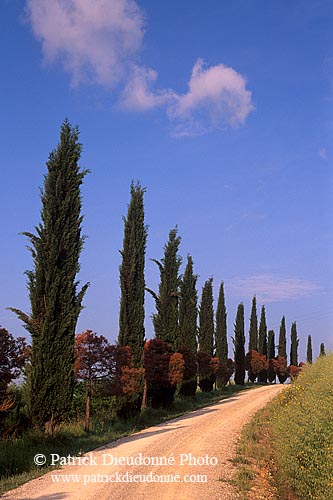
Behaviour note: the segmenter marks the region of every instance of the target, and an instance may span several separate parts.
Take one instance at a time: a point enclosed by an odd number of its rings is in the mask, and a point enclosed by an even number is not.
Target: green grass
[[[304,500],[333,500],[333,382],[333,354],[317,359],[314,364],[305,366],[297,380],[278,396],[274,402],[270,422],[273,433],[277,464],[279,472],[294,493]]]
[[[74,456],[94,449],[102,445],[133,433],[137,431],[176,417],[219,401],[232,395],[242,390],[252,388],[253,385],[238,386],[229,385],[225,388],[208,393],[198,392],[195,398],[176,398],[171,409],[155,409],[148,408],[139,415],[126,422],[115,419],[101,423],[96,417],[92,422],[92,432],[86,433],[83,429],[83,424],[75,423],[64,425],[53,438],[37,432],[28,432],[18,439],[0,441],[0,495],[4,492],[43,474],[52,469],[49,465],[50,461],[42,468],[35,465],[33,459],[36,454],[42,454],[50,458],[50,453],[56,453],[62,456]]]
[[[269,488],[278,500],[333,500],[333,354],[317,359],[313,365],[306,365],[298,378],[283,391],[268,405],[257,413],[253,419],[243,429],[238,445],[236,458],[232,461],[237,465],[234,482],[245,498],[253,498],[253,488]],[[248,469],[252,469],[252,478]]]

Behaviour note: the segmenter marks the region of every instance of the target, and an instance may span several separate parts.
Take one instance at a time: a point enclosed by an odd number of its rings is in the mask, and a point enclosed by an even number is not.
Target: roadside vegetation
[[[0,453],[0,495],[6,491],[16,487],[51,470],[48,464],[50,460],[42,467],[35,465],[33,459],[36,454],[43,454],[49,459],[51,453],[56,453],[62,456],[74,456],[79,455],[115,440],[151,426],[206,406],[231,396],[237,392],[255,387],[251,385],[238,386],[230,383],[227,387],[207,392],[198,391],[195,398],[176,396],[172,407],[168,409],[155,409],[148,407],[139,414],[125,421],[119,419],[116,415],[116,406],[109,405],[105,407],[106,400],[98,397],[92,408],[92,418],[90,432],[84,431],[84,411],[80,419],[75,422],[60,425],[52,436],[36,430],[26,431],[20,438],[5,440],[1,440]],[[77,400],[82,399],[81,403],[84,407],[84,395],[77,394]],[[105,414],[100,413],[103,407]]]
[[[242,493],[244,499],[315,500],[333,500],[333,388],[332,384],[333,366],[333,354],[317,358],[316,363],[303,366],[301,374],[264,409],[260,411],[244,429],[239,442],[237,455],[234,461],[238,467],[234,482]]]

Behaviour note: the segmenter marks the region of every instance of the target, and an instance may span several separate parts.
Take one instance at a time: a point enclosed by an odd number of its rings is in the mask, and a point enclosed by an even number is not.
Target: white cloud
[[[172,99],[174,95],[173,91],[163,90],[153,91],[151,88],[156,82],[158,75],[156,71],[150,68],[146,68],[138,66],[134,66],[129,76],[129,78],[121,97],[120,106],[129,110],[147,110],[162,106]]]
[[[95,83],[105,85],[114,85],[123,79],[128,71],[128,64],[131,63],[140,49],[143,36],[143,15],[136,3],[131,0],[27,0],[27,7],[28,15],[35,37],[41,41],[45,61],[52,62],[59,60],[70,75],[72,84],[77,85],[83,82]]]
[[[211,129],[220,129],[226,126],[235,127],[244,123],[248,115],[254,108],[251,97],[251,92],[246,89],[246,79],[233,69],[222,64],[205,68],[203,60],[199,58],[193,67],[189,85],[189,89],[186,94],[175,96],[175,100],[169,107],[169,115],[176,124],[176,130],[179,135],[190,135],[203,133]]]
[[[280,276],[278,275],[263,274],[242,278],[238,278],[231,280],[228,286],[233,295],[251,297],[255,294],[259,301],[266,303],[290,300],[295,300],[310,296],[311,296],[319,291],[319,286],[315,283],[304,279]]]
[[[174,135],[194,135],[228,126],[233,127],[244,124],[247,117],[254,108],[250,91],[246,87],[246,79],[233,69],[222,64],[205,68],[203,60],[198,59],[193,68],[186,93],[181,94],[169,89],[155,89],[158,75],[155,70],[138,64],[144,32],[144,15],[134,0],[27,0],[27,13],[34,35],[41,43],[45,61],[50,63],[59,62],[69,74],[73,86],[85,83],[102,85],[121,96],[118,103],[123,109],[139,111],[144,111],[162,107],[166,110]]]
[[[320,158],[324,159],[322,160],[327,160],[327,152],[326,148],[322,148],[319,150],[319,154]]]

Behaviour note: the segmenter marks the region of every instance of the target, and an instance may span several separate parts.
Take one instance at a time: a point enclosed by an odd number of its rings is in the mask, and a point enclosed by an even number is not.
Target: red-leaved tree
[[[213,390],[214,384],[216,379],[216,375],[219,368],[219,358],[214,358],[208,354],[204,352],[197,352],[198,365],[199,385],[202,391],[209,392]]]
[[[6,397],[7,389],[8,385],[21,374],[29,358],[30,349],[26,343],[25,338],[21,337],[16,339],[4,328],[0,327],[0,403],[2,403]]]
[[[259,374],[261,372],[268,369],[269,364],[267,360],[265,355],[261,355],[255,350],[251,350],[246,356],[245,365],[248,372],[248,376],[251,381],[254,382]]]
[[[103,336],[96,333],[91,330],[86,330],[85,332],[76,335],[75,342],[75,362],[74,369],[75,377],[79,380],[85,381],[87,389],[86,402],[85,425],[85,430],[89,431],[91,408],[91,403],[93,384],[99,380],[107,379],[113,376],[116,370],[115,346],[111,346],[108,340]]]
[[[147,341],[144,347],[144,357],[145,379],[147,394],[147,402],[154,408],[164,407],[166,408],[171,406],[177,386],[182,382],[185,365],[184,359],[181,353],[174,353],[170,345],[160,339],[155,338]]]
[[[272,360],[272,362],[273,368],[279,380],[279,382],[283,384],[287,379],[288,377],[288,370],[286,358],[282,356],[277,356],[276,358]]]

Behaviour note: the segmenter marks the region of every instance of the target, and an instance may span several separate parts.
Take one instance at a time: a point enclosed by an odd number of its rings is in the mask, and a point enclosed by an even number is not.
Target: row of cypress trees
[[[65,418],[70,408],[74,389],[74,344],[76,325],[89,282],[80,287],[76,277],[80,269],[79,260],[84,241],[82,233],[81,195],[80,190],[84,178],[88,171],[80,169],[79,164],[82,148],[79,142],[79,130],[65,120],[61,128],[59,145],[50,153],[41,198],[41,223],[35,227],[35,233],[23,233],[28,237],[33,261],[33,269],[26,272],[31,309],[30,314],[11,307],[32,337],[32,359],[27,374],[27,383],[32,423],[42,428],[47,422],[54,426]],[[211,356],[216,355],[223,364],[228,362],[226,312],[223,283],[221,282],[214,326],[212,277],[206,281],[203,288],[200,307],[196,290],[197,276],[194,272],[192,256],[188,255],[184,274],[180,276],[179,271],[182,260],[178,253],[181,238],[177,235],[177,228],[171,229],[162,260],[153,259],[161,275],[158,292],[146,288],[144,272],[147,236],[144,213],[144,190],[139,182],[131,184],[131,197],[124,223],[123,247],[121,251],[120,280],[121,297],[120,304],[118,345],[130,346],[134,363],[138,367],[142,365],[142,354],[145,340],[144,315],[145,289],[155,298],[156,308],[153,321],[156,338],[168,343],[174,351],[184,346],[193,354],[198,351]],[[250,347],[266,354],[274,344],[271,333],[266,341],[266,322],[263,307],[258,336],[256,330],[255,304],[250,328]],[[242,369],[245,361],[244,307],[241,303],[237,311],[234,342],[235,364]],[[296,364],[298,342],[295,324],[292,339],[292,359]],[[286,356],[286,345],[281,322],[279,346],[279,354]],[[238,372],[236,368],[235,378],[237,383]]]

